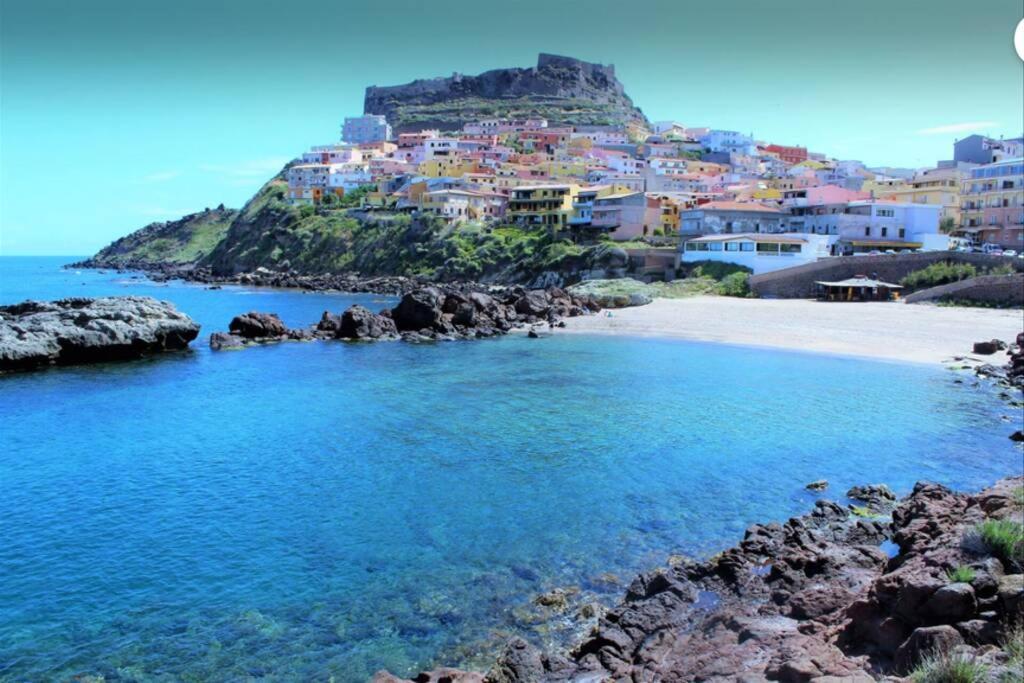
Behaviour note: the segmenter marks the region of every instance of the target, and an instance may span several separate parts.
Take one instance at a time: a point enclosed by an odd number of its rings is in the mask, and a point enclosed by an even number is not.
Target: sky
[[[651,119],[738,130],[772,143],[803,145],[838,158],[860,160],[872,166],[924,167],[952,156],[953,139],[973,133],[1019,137],[1024,127],[1024,64],[1011,45],[1014,28],[1024,12],[1021,0],[860,0],[854,3],[790,0],[723,3],[649,0],[642,2],[527,0],[495,4],[451,0],[315,3],[315,7],[257,0],[88,0],[0,0],[0,255],[86,255],[140,226],[218,205],[238,207],[287,161],[309,146],[337,141],[343,116],[361,114],[365,86],[399,84],[418,78],[534,64],[540,51],[614,65],[626,91]]]

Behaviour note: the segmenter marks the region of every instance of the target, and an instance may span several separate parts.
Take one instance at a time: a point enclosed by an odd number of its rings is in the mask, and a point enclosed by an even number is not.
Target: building
[[[357,144],[385,141],[391,139],[393,131],[383,115],[368,114],[363,116],[355,117],[346,117],[342,129],[342,140],[348,143]]]
[[[954,162],[965,162],[979,164],[989,164],[1024,156],[1024,139],[1020,138],[1005,140],[999,140],[975,134],[954,142]]]
[[[308,201],[319,202],[328,186],[330,166],[326,164],[297,164],[290,167],[286,174],[288,186],[288,199],[293,202],[298,201]]]
[[[521,186],[511,188],[507,211],[507,216],[510,222],[528,226],[547,227],[555,231],[566,229],[574,213],[573,202],[577,195],[579,187],[573,184],[559,184],[555,185],[543,185]]]
[[[1017,158],[972,168],[968,178],[963,181],[961,189],[961,217],[960,232],[973,238],[974,243],[997,245],[1008,249],[1021,250],[1024,246],[1024,158]]]
[[[707,235],[686,240],[680,246],[680,262],[714,261],[737,264],[751,269],[754,274],[773,271],[809,263],[829,255],[829,247],[827,238],[815,235],[743,233],[731,235]]]
[[[779,157],[783,161],[789,164],[798,164],[808,160],[808,153],[806,148],[795,146],[786,146],[771,144],[764,147],[764,150]]]
[[[753,156],[756,152],[756,146],[751,136],[744,135],[736,131],[714,130],[709,131],[699,139],[705,150],[715,153],[722,153],[729,154],[734,153]]]
[[[940,220],[948,218],[956,225],[960,225],[961,185],[969,175],[969,169],[956,166],[933,168],[921,172],[902,187],[882,191],[877,193],[878,198],[886,198],[901,202],[929,204],[941,207]]]
[[[426,192],[420,195],[421,207],[422,211],[441,217],[450,223],[455,224],[467,221],[501,217],[504,213],[505,199],[502,195],[455,189],[445,189]]]
[[[654,229],[660,227],[661,222],[660,209],[660,202],[653,198],[649,201],[644,192],[627,192],[595,197],[593,201],[591,226],[594,230],[606,233],[613,239],[619,241],[630,240],[653,233]]]
[[[680,213],[680,233],[683,237],[722,234],[757,233],[777,233],[786,231],[789,216],[779,208],[757,203],[745,203],[730,201],[712,201]]]

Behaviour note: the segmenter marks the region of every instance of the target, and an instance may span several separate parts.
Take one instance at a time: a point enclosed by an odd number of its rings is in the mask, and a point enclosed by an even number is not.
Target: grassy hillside
[[[178,220],[152,224],[116,241],[98,253],[93,259],[99,265],[114,266],[143,263],[160,263],[183,264],[197,263],[206,259],[223,240],[239,212],[222,207],[186,216]]]

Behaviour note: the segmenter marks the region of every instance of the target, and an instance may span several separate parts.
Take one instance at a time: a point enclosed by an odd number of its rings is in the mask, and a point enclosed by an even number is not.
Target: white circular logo
[[[1024,18],[1022,18],[1016,28],[1014,36],[1014,46],[1019,57],[1024,61]]]

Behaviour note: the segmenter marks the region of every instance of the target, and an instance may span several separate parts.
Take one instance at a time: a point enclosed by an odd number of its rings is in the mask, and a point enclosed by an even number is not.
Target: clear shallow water
[[[197,342],[195,352],[135,363],[66,369],[0,378],[0,679],[63,678],[82,671],[156,680],[268,678],[362,680],[382,667],[399,673],[475,656],[519,628],[515,611],[540,591],[567,584],[598,590],[597,576],[610,571],[626,578],[676,552],[707,555],[738,541],[747,525],[802,513],[814,499],[802,485],[826,477],[834,496],[856,483],[885,482],[904,492],[922,478],[974,488],[1020,469],[1020,451],[1009,442],[1002,409],[989,390],[953,384],[954,374],[942,369],[651,339],[566,336],[537,340],[515,337],[483,342],[415,345],[285,344],[216,355]],[[0,302],[80,294],[147,293],[173,301],[204,324],[203,338],[245,309],[274,310],[294,326],[367,297],[227,289],[214,291],[177,284],[159,288],[121,275],[55,272],[56,261],[0,259]]]

